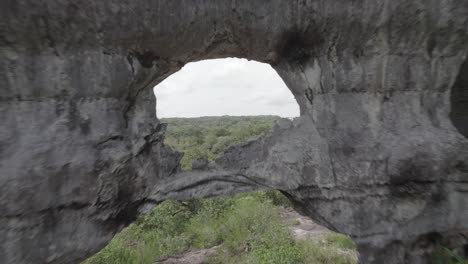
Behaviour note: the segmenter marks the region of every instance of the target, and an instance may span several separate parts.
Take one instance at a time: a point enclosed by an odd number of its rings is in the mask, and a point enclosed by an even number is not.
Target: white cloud
[[[154,88],[157,99],[157,117],[188,117],[234,115],[277,115],[285,117],[299,116],[299,108],[292,94],[279,76],[270,65],[253,61],[248,61],[244,59],[229,58],[201,61],[187,64],[179,71],[170,76]]]

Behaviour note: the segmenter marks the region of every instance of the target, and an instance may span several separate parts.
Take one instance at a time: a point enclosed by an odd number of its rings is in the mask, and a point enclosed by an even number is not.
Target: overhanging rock
[[[0,2],[0,263],[77,263],[102,248],[113,235],[151,205],[168,198],[187,199],[259,189],[279,189],[289,196],[298,210],[334,230],[351,235],[357,244],[361,263],[426,263],[429,254],[439,242],[456,247],[465,243],[468,232],[468,143],[466,136],[467,105],[466,58],[468,50],[468,2],[463,0],[431,1],[424,0],[362,1],[276,0],[267,1],[171,0],[110,1],[19,0]],[[270,135],[229,149],[225,155],[203,169],[181,173],[179,169],[180,155],[162,144],[165,128],[155,117],[155,104],[152,87],[188,62],[230,56],[242,57],[270,63],[284,80],[300,105],[301,117],[293,121],[280,121]]]

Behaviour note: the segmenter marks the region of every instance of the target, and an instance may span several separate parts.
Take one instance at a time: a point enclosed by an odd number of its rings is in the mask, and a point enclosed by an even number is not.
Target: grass
[[[341,249],[350,250],[356,250],[356,246],[352,240],[349,236],[337,233],[331,233],[327,235],[325,239],[327,244]]]
[[[217,253],[209,258],[209,263],[270,264],[330,263],[345,264],[356,263],[354,245],[349,237],[337,234],[330,234],[324,241],[319,243],[308,241],[295,241],[290,233],[286,224],[281,221],[278,210],[281,206],[288,206],[288,202],[282,198],[279,192],[268,191],[237,195],[230,198],[223,197],[200,200],[183,203],[172,201],[166,201],[125,229],[119,234],[99,253],[85,261],[84,264],[150,264],[165,256],[175,255],[193,249],[209,248],[218,245]]]
[[[299,241],[300,246],[304,252],[307,252],[303,263],[320,264],[353,264],[357,263],[357,256],[355,251],[341,248],[337,245],[331,244],[325,244],[304,240]]]

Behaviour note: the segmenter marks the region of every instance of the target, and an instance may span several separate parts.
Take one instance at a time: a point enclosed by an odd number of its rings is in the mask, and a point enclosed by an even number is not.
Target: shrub
[[[264,192],[267,198],[271,201],[273,205],[287,207],[291,206],[291,203],[288,198],[279,191],[275,190],[269,190]]]
[[[182,203],[176,201],[168,200],[158,205],[155,209],[139,218],[137,220],[133,226],[132,231],[137,232],[144,233],[148,231],[155,230],[159,233],[168,236],[174,236],[179,234],[184,231],[184,225],[191,217],[193,213],[190,211],[189,207]]]
[[[321,244],[316,242],[304,240],[301,240],[297,242],[301,250],[304,254],[304,263],[319,264],[357,264],[357,256],[354,251],[344,251],[331,245]]]
[[[132,263],[133,255],[132,250],[125,246],[125,241],[120,238],[117,235],[110,243],[97,254],[83,262],[83,264],[106,264],[110,263],[121,264],[125,264]]]
[[[223,244],[217,255],[211,258],[211,263],[294,263],[299,263],[303,257],[300,249],[296,247],[287,227],[281,224],[279,217],[270,201],[265,198],[264,194],[260,193],[256,193],[252,195],[240,195],[236,197],[233,209],[224,218],[219,228],[219,234]],[[265,199],[256,199],[260,196]]]
[[[165,201],[149,213],[139,218],[136,222],[125,229],[115,237],[105,248],[95,255],[84,262],[84,264],[106,264],[110,263],[121,264],[149,264],[154,262],[160,257],[179,253],[190,247],[190,240],[188,236],[183,234],[185,222],[190,218],[192,214],[184,204],[174,201]]]
[[[269,263],[273,264],[294,263],[303,263],[304,255],[300,248],[296,244],[289,233],[288,229],[278,223],[273,223],[262,235],[259,240],[252,242],[252,251],[247,260],[248,263]]]
[[[468,264],[468,259],[466,259],[460,256],[455,250],[451,250],[447,248],[443,247],[438,247],[434,252],[432,256],[432,263],[435,264]]]
[[[342,249],[355,250],[356,248],[355,244],[349,236],[337,233],[331,233],[327,235],[325,239],[328,244]]]

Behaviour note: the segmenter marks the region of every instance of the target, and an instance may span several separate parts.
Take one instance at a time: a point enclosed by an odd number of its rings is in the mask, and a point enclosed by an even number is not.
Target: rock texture
[[[468,233],[468,161],[467,102],[468,2],[464,0],[364,0],[360,1],[292,0],[193,0],[84,1],[54,0],[5,0],[0,5],[0,263],[77,263],[102,248],[114,234],[151,206],[167,198],[185,199],[272,188],[281,190],[293,200],[298,210],[329,228],[352,236],[358,245],[361,263],[426,263],[431,250],[440,243],[459,246],[466,242]],[[188,62],[229,56],[241,57],[270,63],[285,81],[300,105],[301,117],[293,121],[280,121],[269,136],[231,148],[213,164],[206,164],[191,172],[179,173],[180,155],[162,144],[165,126],[157,121],[152,87]]]

